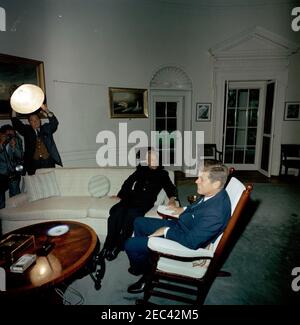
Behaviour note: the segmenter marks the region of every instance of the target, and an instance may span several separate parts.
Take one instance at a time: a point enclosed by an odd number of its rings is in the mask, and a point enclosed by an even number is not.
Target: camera
[[[8,144],[12,139],[16,139],[17,138],[13,135],[11,134],[7,134],[9,135],[6,135],[5,143]]]
[[[20,176],[24,175],[25,169],[24,171],[24,166],[20,163],[19,163],[14,167],[14,171],[9,174],[8,176],[11,181],[14,180],[16,180],[20,178]]]

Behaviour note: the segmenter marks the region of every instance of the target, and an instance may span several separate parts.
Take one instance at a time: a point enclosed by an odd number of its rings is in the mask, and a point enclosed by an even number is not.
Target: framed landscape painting
[[[110,118],[148,118],[148,93],[147,89],[123,88],[115,88],[109,87],[110,112]]]
[[[40,61],[24,58],[12,56],[4,54],[0,54],[0,119],[10,119],[11,113],[10,98],[15,89],[17,89],[20,85],[25,84],[33,84],[38,86],[45,92],[44,63]],[[25,119],[25,116],[21,115],[19,116]]]

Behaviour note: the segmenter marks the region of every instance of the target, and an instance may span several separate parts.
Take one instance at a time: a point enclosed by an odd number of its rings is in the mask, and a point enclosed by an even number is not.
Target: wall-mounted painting
[[[12,56],[4,54],[0,54],[0,119],[10,119],[11,113],[10,98],[12,94],[16,88],[23,84],[34,84],[42,88],[45,94],[45,92],[44,63],[40,61],[24,58]],[[18,116],[24,118],[26,116]]]
[[[109,87],[110,111],[110,118],[144,118],[148,117],[148,91],[145,89],[123,88],[115,88]]]
[[[295,121],[300,120],[300,102],[286,102],[285,105],[285,109],[284,120]]]
[[[211,119],[211,103],[197,103],[196,106],[196,121],[210,121]]]

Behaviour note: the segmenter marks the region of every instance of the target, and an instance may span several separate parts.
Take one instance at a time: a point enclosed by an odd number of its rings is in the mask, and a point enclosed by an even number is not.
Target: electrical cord
[[[84,303],[84,298],[82,294],[77,290],[70,286],[67,286],[64,284],[66,288],[65,292],[64,292],[59,288],[55,288],[55,292],[62,298],[64,306],[65,305],[83,305]],[[78,298],[78,301],[74,303],[73,303],[69,300],[66,297],[68,292]]]

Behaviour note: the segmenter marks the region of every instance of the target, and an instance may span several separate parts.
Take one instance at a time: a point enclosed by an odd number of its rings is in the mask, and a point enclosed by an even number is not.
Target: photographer
[[[0,189],[0,208],[5,208],[5,193],[8,188],[9,192],[10,197],[20,193],[19,183],[20,185],[21,174],[18,167],[21,161],[22,163],[23,154],[22,141],[20,137],[16,134],[14,129],[9,125],[3,125],[0,130],[0,182],[1,180]]]
[[[29,125],[25,124],[17,117],[16,112],[12,109],[12,116],[11,120],[14,127],[24,138],[25,147],[24,158],[24,164],[28,175],[33,175],[37,169],[44,168],[54,168],[56,164],[62,166],[62,162],[54,140],[53,135],[56,131],[59,123],[53,112],[50,112],[46,105],[43,103],[39,112],[48,118],[48,123],[42,123],[39,114],[37,111],[28,115],[28,119]]]

